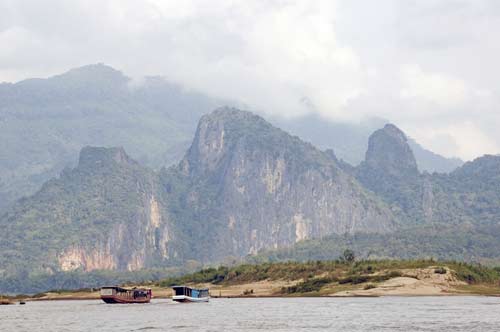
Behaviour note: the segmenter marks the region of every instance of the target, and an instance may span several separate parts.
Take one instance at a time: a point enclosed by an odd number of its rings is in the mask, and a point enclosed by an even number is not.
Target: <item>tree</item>
[[[340,258],[341,261],[346,263],[350,263],[354,262],[355,258],[355,254],[353,250],[349,249],[345,249],[341,257]]]

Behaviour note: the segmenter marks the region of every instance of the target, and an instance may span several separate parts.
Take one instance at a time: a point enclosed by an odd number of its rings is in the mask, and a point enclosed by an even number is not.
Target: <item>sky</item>
[[[500,0],[267,0],[109,0],[0,0],[0,81],[13,82],[32,77],[45,77],[63,72],[74,67],[95,63],[105,63],[137,79],[145,75],[161,75],[184,86],[213,96],[236,100],[251,110],[266,114],[292,117],[314,112],[334,121],[358,122],[371,117],[389,119],[424,146],[445,156],[456,156],[469,160],[486,153],[500,154],[500,61]]]

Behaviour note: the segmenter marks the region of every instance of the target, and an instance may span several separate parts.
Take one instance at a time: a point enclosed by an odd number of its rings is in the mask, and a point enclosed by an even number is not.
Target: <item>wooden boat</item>
[[[172,299],[177,302],[209,302],[209,292],[208,288],[198,289],[193,288],[186,286],[175,286],[171,288],[173,288],[174,292]]]
[[[123,304],[128,303],[149,303],[152,296],[151,289],[147,288],[125,288],[114,286],[110,286],[108,287],[102,287],[100,293],[101,298],[105,303],[114,304],[119,303]]]

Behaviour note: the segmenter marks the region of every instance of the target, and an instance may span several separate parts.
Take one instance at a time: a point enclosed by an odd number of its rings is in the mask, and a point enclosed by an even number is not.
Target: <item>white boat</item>
[[[209,292],[208,288],[198,289],[193,288],[186,286],[175,286],[171,288],[173,288],[174,292],[172,299],[177,302],[209,302]]]

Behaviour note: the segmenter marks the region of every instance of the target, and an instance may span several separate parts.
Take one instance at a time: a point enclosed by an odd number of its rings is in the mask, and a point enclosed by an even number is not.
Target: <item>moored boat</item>
[[[14,304],[13,302],[8,299],[0,299],[0,305],[10,305]]]
[[[209,292],[208,288],[199,289],[193,288],[186,286],[174,286],[173,289],[174,293],[173,298],[172,296],[173,301],[180,302],[209,302]]]
[[[148,288],[125,288],[114,286],[109,286],[107,287],[102,287],[100,293],[101,298],[105,303],[114,304],[139,303],[149,303],[152,296],[152,291]]]

